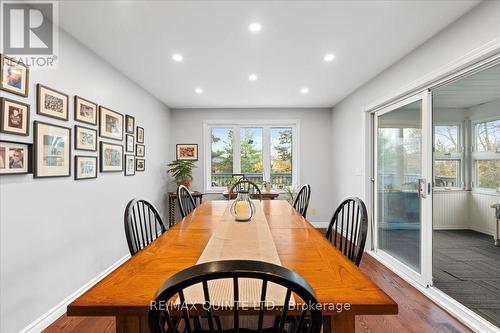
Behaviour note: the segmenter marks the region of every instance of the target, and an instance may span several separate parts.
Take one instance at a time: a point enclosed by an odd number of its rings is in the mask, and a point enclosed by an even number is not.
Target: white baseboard
[[[329,222],[309,222],[316,228],[327,228],[329,226]]]
[[[437,225],[439,226],[434,225],[433,228],[433,230],[470,230],[470,227],[467,225]]]
[[[41,332],[65,313],[68,305],[74,300],[81,295],[114,270],[120,265],[124,262],[130,258],[130,254],[127,254],[88,282],[83,286],[70,295],[48,311],[35,320],[30,324],[20,331],[19,333],[37,333]]]
[[[423,286],[400,270],[384,261],[375,251],[367,251],[367,253],[389,269],[423,294],[458,320],[467,326],[475,332],[482,333],[500,333],[500,329],[489,322],[477,314],[438,289],[432,286],[427,288]]]

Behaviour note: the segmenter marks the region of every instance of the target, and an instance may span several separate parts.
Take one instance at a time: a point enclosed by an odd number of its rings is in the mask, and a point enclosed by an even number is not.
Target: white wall
[[[312,188],[311,201],[309,206],[308,219],[312,222],[325,222],[329,221],[338,202],[334,201],[331,196],[332,190],[331,186],[332,182],[332,154],[330,138],[331,134],[331,110],[326,108],[275,108],[271,109],[176,109],[171,111],[171,159],[175,159],[175,143],[197,143],[199,147],[199,157],[198,168],[194,170],[194,179],[192,189],[202,191],[204,183],[203,120],[246,120],[250,119],[267,120],[300,120],[300,176],[300,182],[310,184]],[[310,210],[317,208],[317,214],[313,215]],[[171,190],[176,186],[171,182]]]
[[[0,231],[1,257],[0,264],[1,322],[0,331],[4,333],[18,332],[99,274],[128,253],[123,226],[123,214],[126,203],[133,197],[144,197],[150,199],[163,213],[166,184],[165,165],[169,156],[169,109],[69,36],[61,32],[60,43],[59,68],[45,71],[32,70],[30,74],[29,98],[23,98],[2,92],[3,96],[30,103],[32,120],[39,120],[73,128],[73,96],[77,94],[124,114],[135,115],[137,124],[145,128],[146,162],[146,171],[127,178],[121,173],[99,174],[97,179],[76,181],[71,178],[33,179],[32,175],[1,176],[0,181]],[[70,121],[66,122],[36,115],[36,83],[42,83],[70,95]],[[2,135],[0,139],[33,142],[32,137]],[[93,155],[97,154],[73,150],[72,154]]]
[[[363,138],[364,108],[368,105],[430,73],[462,57],[473,50],[487,43],[500,37],[500,1],[485,1],[409,54],[401,60],[358,89],[334,107],[332,113],[332,147],[334,162],[332,166],[333,184],[333,201],[338,202],[341,198],[352,195],[364,197],[363,189],[364,177],[357,172],[355,168],[364,168]],[[363,170],[363,175],[369,175],[369,170]]]

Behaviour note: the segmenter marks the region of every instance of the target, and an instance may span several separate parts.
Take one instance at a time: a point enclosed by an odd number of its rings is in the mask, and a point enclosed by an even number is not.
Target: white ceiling
[[[60,3],[60,26],[167,105],[173,108],[216,107],[330,107],[478,4],[478,0],[456,1],[423,1],[149,1],[65,1]],[[248,25],[256,20],[262,24],[262,31],[257,34],[249,33]],[[331,51],[337,57],[330,63],[324,63],[323,56]],[[183,63],[176,63],[171,58],[176,51],[184,56]],[[255,83],[248,80],[249,73],[257,73],[258,79]],[[299,93],[302,86],[311,89],[307,95]],[[199,86],[205,93],[198,95],[193,91]]]
[[[468,108],[500,99],[500,65],[498,65],[443,86],[433,91],[433,106],[439,108]]]

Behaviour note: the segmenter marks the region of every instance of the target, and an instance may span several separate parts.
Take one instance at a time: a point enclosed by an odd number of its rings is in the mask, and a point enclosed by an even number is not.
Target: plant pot
[[[189,189],[190,189],[190,188],[192,184],[190,181],[183,181],[181,182],[176,182],[177,186],[183,185]]]

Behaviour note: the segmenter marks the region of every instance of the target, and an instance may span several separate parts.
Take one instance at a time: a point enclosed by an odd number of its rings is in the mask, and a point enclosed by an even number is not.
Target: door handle
[[[418,179],[418,193],[420,198],[426,198],[427,196],[427,183],[425,178],[422,178]]]

